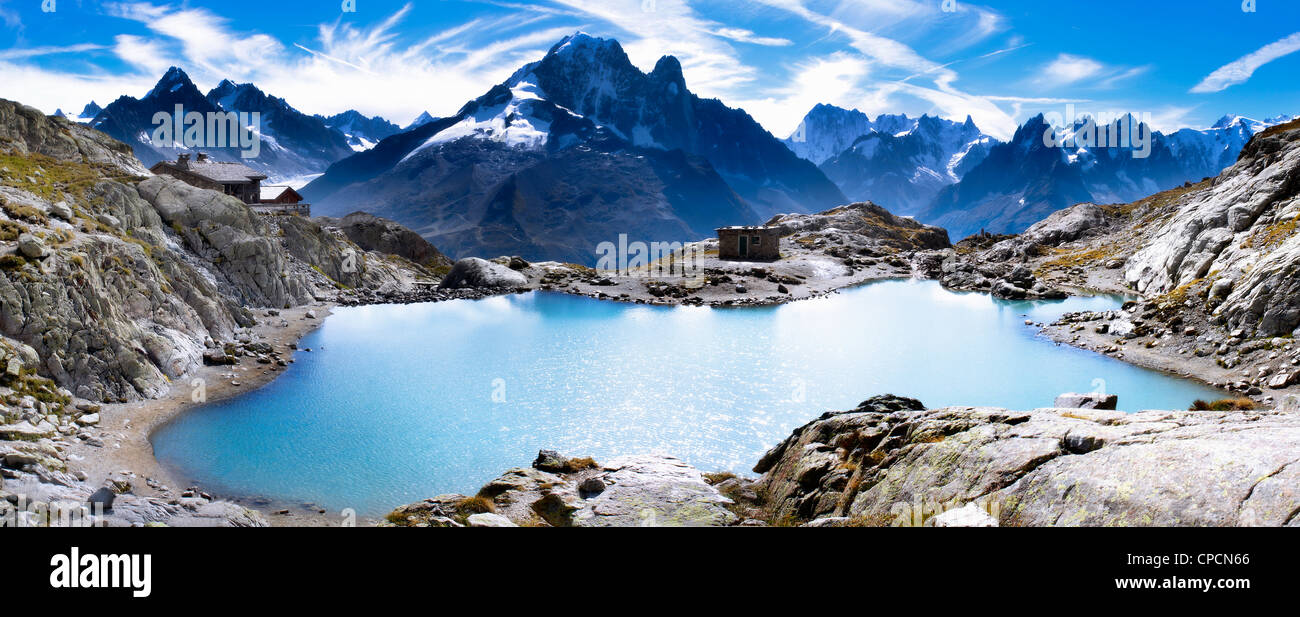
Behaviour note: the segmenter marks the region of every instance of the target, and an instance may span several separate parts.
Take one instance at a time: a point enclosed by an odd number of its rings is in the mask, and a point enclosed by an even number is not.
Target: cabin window
[[[760,246],[761,244],[761,236],[753,236],[751,240],[752,245],[755,246]]]

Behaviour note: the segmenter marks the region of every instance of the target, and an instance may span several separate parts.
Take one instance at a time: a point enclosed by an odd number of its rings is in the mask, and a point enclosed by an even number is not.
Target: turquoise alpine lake
[[[848,410],[872,395],[890,393],[917,398],[930,407],[961,405],[1029,409],[1051,406],[1059,393],[1106,391],[1118,395],[1122,410],[1185,409],[1196,399],[1217,395],[1207,386],[1049,341],[1024,321],[1049,322],[1068,311],[1116,309],[1123,299],[1107,296],[1044,302],[1004,302],[982,294],[949,292],[930,281],[886,281],[845,290],[831,296],[774,307],[722,309],[633,305],[552,293],[530,293],[472,301],[340,308],[302,342],[294,365],[264,388],[183,414],[152,435],[156,457],[182,478],[228,495],[259,496],[378,516],[400,505],[451,492],[470,494],[509,468],[529,465],[540,448],[605,460],[620,455],[661,452],[675,455],[703,470],[745,472],[795,428],[830,410]]]

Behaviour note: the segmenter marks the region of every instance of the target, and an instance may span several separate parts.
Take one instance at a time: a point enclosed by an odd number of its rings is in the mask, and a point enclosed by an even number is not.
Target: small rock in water
[[[549,472],[558,473],[566,471],[568,462],[567,459],[554,450],[541,450],[532,465],[536,469]]]

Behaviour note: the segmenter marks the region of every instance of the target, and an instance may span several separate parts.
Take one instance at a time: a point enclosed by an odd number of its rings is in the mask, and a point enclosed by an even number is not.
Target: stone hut
[[[764,226],[735,226],[717,229],[719,244],[719,259],[773,261],[780,258],[780,228]]]

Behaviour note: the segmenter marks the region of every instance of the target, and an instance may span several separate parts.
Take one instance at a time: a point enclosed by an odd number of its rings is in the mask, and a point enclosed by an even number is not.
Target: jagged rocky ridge
[[[1169,135],[1145,128],[1142,133],[1150,133],[1150,150],[1144,158],[1135,158],[1135,149],[1123,147],[1081,146],[1070,148],[1045,145],[1043,136],[1050,131],[1059,139],[1094,126],[1090,118],[1081,119],[1069,127],[1051,127],[1041,115],[1031,119],[1018,129],[1010,142],[994,146],[982,161],[963,175],[960,182],[942,189],[929,205],[913,213],[922,221],[947,228],[957,240],[984,231],[992,233],[1019,233],[1056,211],[1081,202],[1122,203],[1216,175],[1233,162],[1254,133],[1289,118],[1279,117],[1264,123],[1230,116],[1206,130],[1184,129]],[[1120,124],[1135,125],[1136,121],[1127,116],[1111,124],[1117,135]]]
[[[379,116],[368,117],[355,110],[350,110],[330,117],[315,116],[323,121],[325,125],[342,133],[354,151],[364,151],[373,147],[380,141],[405,130]]]
[[[999,141],[982,133],[969,116],[964,123],[927,115],[918,118],[881,114],[873,121],[861,112],[827,105],[819,105],[807,114],[799,128],[785,143],[792,151],[813,162],[852,200],[883,204],[898,214],[911,215],[929,205],[942,188],[960,181],[967,172],[979,164]]]
[[[131,146],[135,155],[148,166],[192,150],[154,142],[154,115],[159,112],[174,114],[176,105],[181,105],[186,114],[193,112],[204,114],[219,112],[260,113],[261,123],[258,127],[259,150],[255,158],[245,158],[238,144],[230,141],[231,147],[218,148],[212,143],[200,149],[216,160],[240,162],[266,174],[275,182],[321,173],[332,163],[352,154],[354,137],[329,124],[330,120],[301,113],[283,99],[268,95],[252,84],[236,84],[226,79],[204,96],[185,72],[173,66],[162,77],[152,90],[140,99],[124,95],[95,114],[89,125]],[[348,127],[367,126],[368,119],[360,115],[339,120]],[[371,127],[382,131],[381,124]]]

